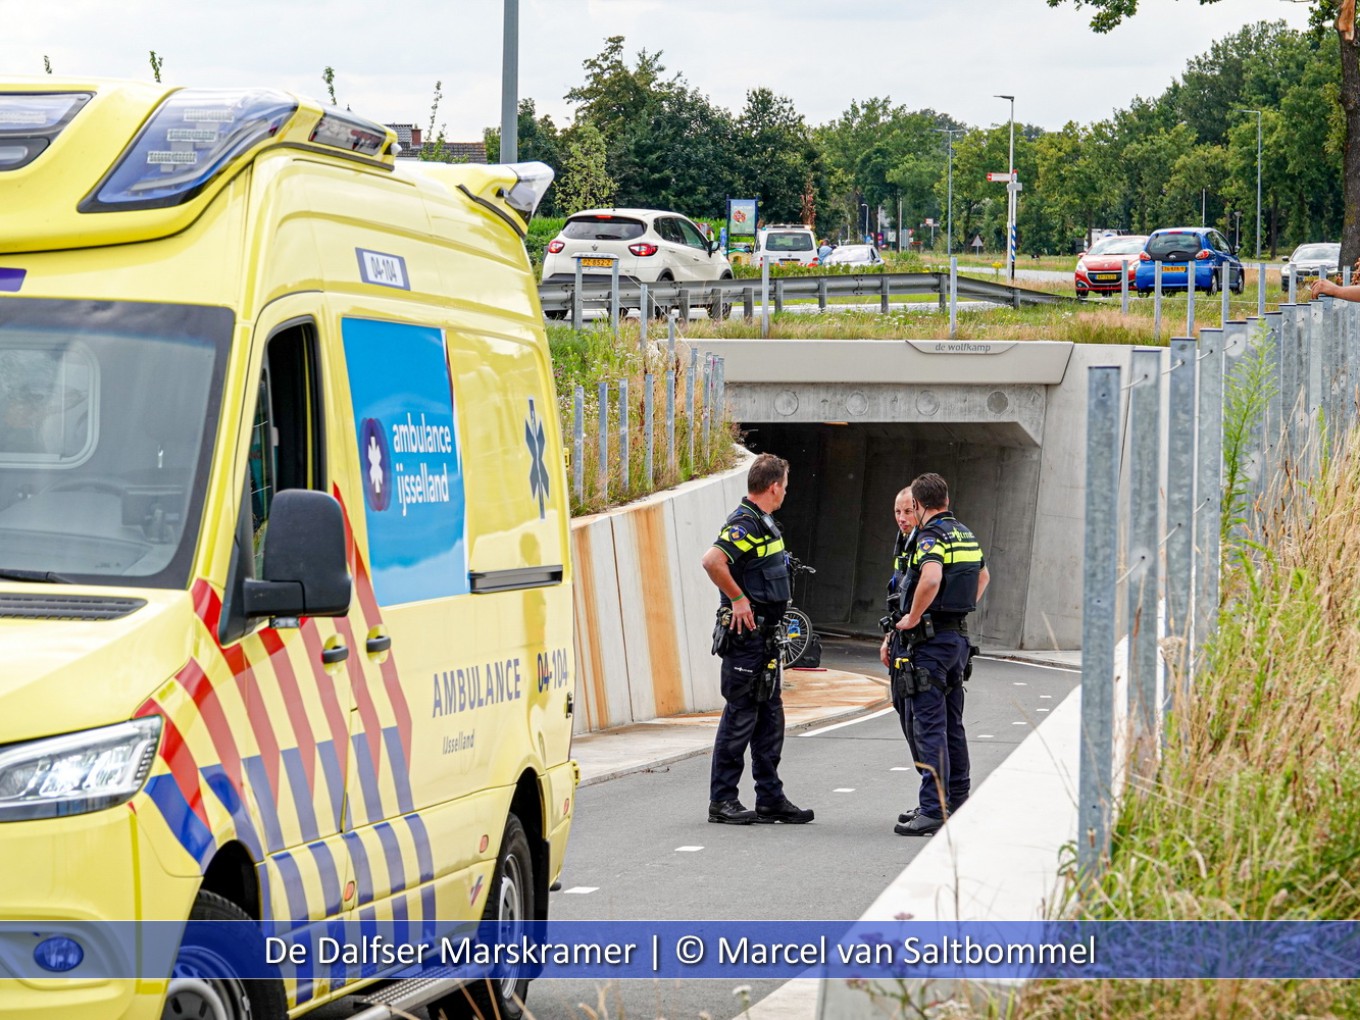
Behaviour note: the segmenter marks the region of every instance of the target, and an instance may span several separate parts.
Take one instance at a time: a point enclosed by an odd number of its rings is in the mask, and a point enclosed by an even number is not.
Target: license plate
[[[581,258],[580,262],[583,267],[598,268],[612,268],[613,260],[605,258],[590,258]]]
[[[1186,273],[1186,266],[1182,265],[1167,265],[1163,264],[1163,274],[1174,273]]]
[[[789,259],[779,259],[779,265],[800,265],[802,261],[794,257]]]
[[[1115,281],[1119,279],[1119,273],[1091,273],[1091,279],[1098,282]]]

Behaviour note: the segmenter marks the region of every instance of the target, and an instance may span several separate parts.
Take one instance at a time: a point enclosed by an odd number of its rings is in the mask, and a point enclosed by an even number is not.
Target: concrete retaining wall
[[[574,732],[588,732],[684,713],[721,708],[718,662],[709,652],[717,593],[699,564],[704,552],[712,543],[724,519],[745,493],[750,454],[743,454],[741,464],[726,473],[688,483],[627,506],[572,521],[572,548],[576,573],[575,616],[577,691]]]

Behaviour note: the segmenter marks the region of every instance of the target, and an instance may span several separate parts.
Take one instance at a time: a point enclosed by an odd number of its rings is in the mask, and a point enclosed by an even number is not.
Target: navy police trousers
[[[968,797],[970,790],[970,762],[963,721],[964,699],[963,672],[967,662],[969,647],[968,639],[958,632],[945,631],[913,649],[913,662],[920,667],[924,667],[944,690],[935,685],[911,697],[910,716],[914,748],[919,768],[923,767],[919,803],[921,813],[936,819],[946,816],[940,798],[943,789],[949,811],[956,811]]]
[[[710,802],[738,800],[738,785],[743,774],[745,752],[750,746],[752,775],[755,782],[757,804],[775,806],[783,799],[783,788],[777,773],[784,739],[784,712],[778,682],[768,701],[756,702],[755,685],[769,658],[764,638],[757,632],[747,631],[740,636],[733,634],[728,653],[722,660],[721,691],[726,702],[716,735],[711,767]]]

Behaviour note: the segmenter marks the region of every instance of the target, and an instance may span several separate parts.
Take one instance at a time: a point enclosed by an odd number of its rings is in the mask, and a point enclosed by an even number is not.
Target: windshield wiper
[[[0,568],[0,579],[8,580],[70,584],[75,583],[72,579],[51,571],[28,570],[15,568]]]

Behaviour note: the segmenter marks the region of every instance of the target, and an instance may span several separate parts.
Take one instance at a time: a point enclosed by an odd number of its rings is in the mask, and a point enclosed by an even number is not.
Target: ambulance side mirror
[[[247,617],[340,616],[349,610],[353,582],[348,570],[343,512],[335,498],[325,492],[297,489],[278,491],[271,504],[264,542],[262,578],[244,581],[244,606]]]

